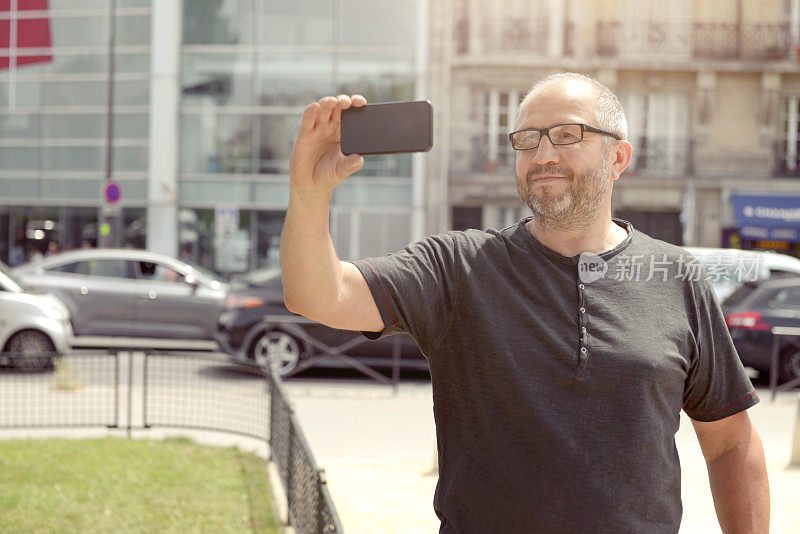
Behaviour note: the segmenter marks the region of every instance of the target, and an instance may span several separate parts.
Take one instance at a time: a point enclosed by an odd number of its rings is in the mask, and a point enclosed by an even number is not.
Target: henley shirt
[[[506,229],[453,231],[426,238],[395,254],[353,262],[365,277],[386,328],[380,333],[363,332],[371,340],[402,332],[412,335],[429,362],[439,458],[439,476],[433,507],[441,522],[440,532],[476,533],[583,532],[678,532],[681,519],[680,465],[675,440],[681,409],[700,422],[722,419],[753,406],[759,401],[736,353],[718,303],[705,273],[687,251],[635,230],[627,221],[613,220],[629,233],[616,248],[594,257],[594,272],[582,256],[566,257],[544,246],[525,228],[531,216]]]

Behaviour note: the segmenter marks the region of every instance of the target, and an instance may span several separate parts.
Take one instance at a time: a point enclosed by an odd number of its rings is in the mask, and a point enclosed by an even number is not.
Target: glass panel
[[[105,169],[105,148],[99,147],[46,147],[42,149],[42,170],[65,171],[101,171]]]
[[[105,138],[106,132],[106,125],[107,119],[105,115],[97,114],[47,114],[41,116],[43,124],[43,137],[48,138]]]
[[[113,129],[115,138],[132,139],[148,139],[149,117],[145,114],[120,114],[118,113],[114,115],[114,125]]]
[[[41,117],[38,115],[17,114],[15,115],[0,115],[0,138],[6,139],[17,138],[38,138],[40,134]]]
[[[148,167],[148,152],[146,147],[114,147],[113,154],[113,172],[124,172],[139,171],[146,172]]]
[[[279,267],[279,253],[280,237],[285,216],[285,211],[260,211],[253,214],[257,215],[256,258],[256,264],[253,268],[272,267]]]
[[[249,105],[253,104],[252,83],[253,58],[249,52],[216,54],[183,53],[182,58],[182,100],[184,105],[202,105],[206,104],[225,105]]]
[[[289,201],[289,188],[288,183],[254,183],[255,192],[253,201],[266,205],[279,206],[286,206]]]
[[[38,170],[39,166],[39,147],[0,147],[0,170]]]
[[[117,53],[115,56],[115,72],[120,73],[145,73],[149,74],[150,70],[150,54],[129,54]]]
[[[181,200],[187,202],[194,202],[198,201],[209,202],[248,202],[250,198],[250,182],[233,182],[229,181],[215,182],[202,182],[182,181],[180,189]]]
[[[410,186],[405,184],[389,185],[376,185],[350,182],[346,182],[337,187],[334,193],[334,199],[335,203],[341,206],[398,206],[407,207],[411,201],[411,190]]]
[[[95,17],[51,17],[52,46],[108,46],[109,26],[109,17],[103,16]]]
[[[38,196],[38,180],[32,179],[0,179],[0,190],[7,192],[6,194],[12,198],[33,198]],[[0,160],[0,168],[7,168],[4,160]],[[0,159],[2,156],[4,149],[0,149]]]
[[[91,201],[95,201],[99,199],[102,192],[103,179],[41,179],[41,197],[59,199],[82,199]]]
[[[342,44],[367,45],[402,45],[413,46],[415,33],[414,23],[415,11],[407,2],[399,2],[395,0],[342,0]]]
[[[108,71],[108,54],[100,52],[77,54],[71,54],[59,52],[53,54],[51,60],[47,62],[30,64],[19,68],[18,75],[23,76],[32,75],[36,76],[47,73],[64,73],[68,74],[83,73],[104,73]]]
[[[183,43],[188,45],[197,44],[249,44],[253,42],[252,30],[254,17],[253,0],[206,0],[202,1],[192,0],[183,2]]]
[[[360,216],[359,233],[359,255],[363,257],[371,257],[380,256],[386,253],[384,242],[385,230],[383,225],[385,218],[383,214],[377,213],[368,213],[362,212]]]
[[[21,107],[36,107],[42,105],[42,91],[43,93],[42,83],[38,82],[20,82],[16,84],[16,90],[14,96],[14,100],[13,105]]]
[[[49,106],[70,106],[81,105],[102,106],[107,105],[107,97],[108,87],[106,82],[42,82],[42,105]]]
[[[140,180],[130,179],[129,180],[123,179],[118,180],[120,187],[122,198],[125,202],[140,201],[145,201],[147,197],[147,184],[146,177]]]
[[[181,122],[181,172],[221,173],[246,173],[253,172],[252,150],[253,120],[251,116],[237,115],[218,115],[209,113],[205,115],[183,114]]]
[[[346,54],[341,56],[340,67],[340,89],[336,93],[357,94],[364,95],[369,103],[409,100],[413,99],[414,93],[413,60],[412,55],[364,55]]]
[[[288,165],[294,140],[300,125],[301,115],[282,116],[271,115],[259,117],[260,137],[258,159],[258,173],[288,173]]]
[[[333,77],[333,55],[287,54],[265,54],[259,57],[259,87],[257,91],[259,105],[300,105],[304,106],[324,96],[334,94]]]
[[[331,44],[333,40],[333,0],[298,0],[291,2],[284,0],[265,0],[259,27],[259,42],[263,44],[276,44],[280,45],[299,44]],[[358,15],[356,20],[363,21],[369,20]]]
[[[134,16],[116,16],[115,39],[115,46],[140,45],[146,45],[150,44],[150,15],[138,15]]]
[[[410,231],[410,217],[408,213],[392,214],[386,214],[387,220],[388,233],[387,240],[387,248],[386,253],[395,252],[399,251],[408,245],[411,240]]]
[[[147,105],[149,102],[149,81],[120,81],[116,80],[114,84],[114,105]]]

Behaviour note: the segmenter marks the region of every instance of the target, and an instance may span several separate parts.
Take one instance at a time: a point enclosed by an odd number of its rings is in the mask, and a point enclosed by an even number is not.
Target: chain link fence
[[[106,427],[132,431],[159,427],[217,431],[252,437],[266,442],[285,491],[289,522],[298,534],[339,533],[343,530],[328,490],[323,471],[318,468],[298,421],[291,408],[277,373],[264,374],[257,368],[247,369],[231,367],[224,355],[204,353],[122,351],[69,353],[55,357],[51,366],[0,367],[0,429],[79,427]],[[1,354],[5,361],[19,364],[22,359],[41,356]]]

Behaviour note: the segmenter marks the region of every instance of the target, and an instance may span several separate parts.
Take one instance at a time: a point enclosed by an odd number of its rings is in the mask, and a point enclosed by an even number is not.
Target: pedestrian
[[[691,419],[706,461],[718,519],[724,532],[768,532],[769,489],[762,445],[746,411],[759,400],[741,365],[708,279],[692,274],[688,252],[635,230],[629,222],[611,218],[612,188],[632,159],[626,119],[618,98],[605,85],[585,75],[564,72],[536,82],[521,103],[510,142],[516,153],[516,185],[520,197],[533,213],[506,229],[451,231],[423,239],[394,254],[350,263],[338,260],[329,231],[329,205],[335,187],[363,166],[363,157],[340,153],[341,110],[367,104],[362,95],[327,97],[306,107],[290,161],[290,199],[281,241],[281,261],[286,305],[291,311],[336,328],[358,330],[371,340],[405,331],[414,338],[429,361],[439,456],[439,479],[433,503],[444,533],[678,532],[682,513],[679,460],[675,444],[682,409]]]

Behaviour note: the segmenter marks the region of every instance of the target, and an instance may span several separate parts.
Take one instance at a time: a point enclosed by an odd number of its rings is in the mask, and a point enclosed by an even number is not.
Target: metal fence
[[[327,487],[323,471],[318,468],[296,417],[293,413],[277,374],[231,367],[223,355],[203,353],[123,351],[105,352],[71,353],[57,357],[52,367],[35,371],[24,371],[11,368],[0,368],[0,429],[78,427],[104,427],[130,431],[161,427],[219,431],[247,436],[266,441],[286,494],[289,521],[297,533],[338,533],[343,531]]]

